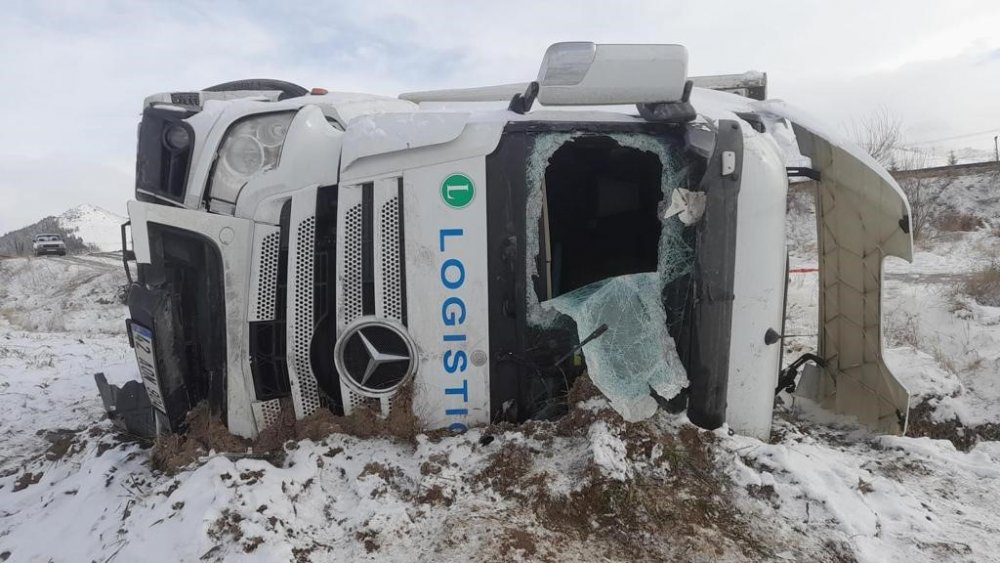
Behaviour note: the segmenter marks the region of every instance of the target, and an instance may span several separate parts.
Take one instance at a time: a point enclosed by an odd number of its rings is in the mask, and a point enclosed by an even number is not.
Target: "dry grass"
[[[918,315],[902,310],[895,310],[885,315],[883,322],[883,333],[888,344],[893,347],[905,345],[915,348],[920,348],[921,335],[920,326],[920,320]]]
[[[982,305],[991,306],[995,307],[1000,306],[1000,260],[994,260],[987,268],[969,275],[963,283],[959,286],[959,291]]]
[[[981,228],[984,224],[982,220],[974,215],[953,210],[940,215],[935,218],[934,225],[939,231],[946,232],[970,232]]]

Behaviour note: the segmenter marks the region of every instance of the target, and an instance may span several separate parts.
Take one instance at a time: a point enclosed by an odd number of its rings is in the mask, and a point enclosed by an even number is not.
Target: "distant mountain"
[[[96,246],[99,251],[107,252],[121,249],[121,224],[125,222],[126,218],[96,206],[85,204],[69,210],[57,217],[58,222],[61,227],[81,239],[87,244]]]
[[[120,249],[120,226],[126,219],[116,214],[92,205],[84,204],[67,211],[58,216],[46,217],[31,225],[0,235],[0,255],[27,255],[32,253],[32,237],[37,234],[45,233],[60,234],[63,238],[69,252],[100,251],[112,251]]]

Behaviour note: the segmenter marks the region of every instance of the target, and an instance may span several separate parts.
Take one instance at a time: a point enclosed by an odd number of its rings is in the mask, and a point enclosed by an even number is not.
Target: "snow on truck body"
[[[565,412],[567,389],[585,370],[627,420],[643,419],[659,407],[686,408],[692,422],[767,438],[779,378],[786,264],[784,216],[789,173],[817,178],[821,283],[820,364],[803,383],[819,401],[888,433],[904,430],[908,396],[882,362],[880,316],[881,259],[888,254],[910,259],[909,205],[885,171],[781,104],[696,88],[687,79],[687,53],[681,46],[568,43],[551,46],[535,83],[401,95],[400,99],[306,90],[277,81],[246,81],[198,91],[148,97],[139,131],[136,197],[128,206],[137,276],[129,298],[130,328],[158,431],[179,429],[192,405],[205,400],[234,433],[252,438],[290,408],[299,419],[326,407],[341,415],[366,405],[388,414],[400,389],[412,382],[412,409],[427,427],[458,430],[492,421],[550,418]],[[763,99],[762,75],[695,78],[692,82]],[[507,110],[483,110],[468,102],[509,100]],[[105,384],[106,405],[116,407]]]

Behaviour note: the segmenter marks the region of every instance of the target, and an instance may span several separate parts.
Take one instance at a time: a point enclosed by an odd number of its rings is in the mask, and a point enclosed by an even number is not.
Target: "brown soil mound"
[[[502,497],[518,501],[528,507],[544,530],[608,549],[603,555],[612,559],[624,558],[635,561],[668,560],[680,553],[706,554],[710,557],[736,552],[753,561],[764,557],[760,541],[754,537],[748,519],[735,508],[730,498],[731,483],[715,462],[716,435],[693,427],[684,427],[672,433],[647,422],[632,424],[623,421],[610,410],[572,409],[565,419],[549,424],[548,433],[539,428],[535,434],[585,438],[592,422],[602,421],[615,430],[626,446],[627,458],[637,467],[665,467],[667,471],[641,472],[623,481],[607,478],[593,462],[578,469],[577,488],[568,494],[554,493],[549,486],[550,475],[535,468],[536,453],[525,444],[508,442],[494,453],[487,464],[473,479],[474,486],[492,489]],[[574,425],[563,424],[566,419],[575,421]]]
[[[206,404],[202,403],[190,411],[186,420],[188,431],[183,434],[172,434],[159,437],[154,444],[151,455],[152,468],[171,474],[212,451],[221,452],[246,452],[249,445],[249,441],[230,434],[220,419],[211,414]]]
[[[343,417],[330,416],[331,421],[341,427],[343,433],[363,438],[379,436],[394,437],[409,440],[413,440],[422,430],[420,423],[412,409],[412,398],[413,394],[412,385],[406,385],[393,397],[393,406],[388,417],[384,418],[376,411],[372,405],[367,404],[358,409],[349,416]]]
[[[951,441],[956,448],[962,451],[970,451],[980,440],[993,441],[1000,441],[1000,424],[990,423],[973,426],[965,426],[956,417],[950,420],[940,421],[934,420],[933,414],[936,409],[931,403],[925,400],[910,409],[907,427],[906,435],[913,437],[929,437],[933,439],[942,439]]]
[[[224,453],[249,455],[269,460],[276,464],[283,463],[285,444],[290,441],[306,439],[320,441],[332,434],[339,433],[365,438],[382,436],[413,440],[422,430],[419,421],[412,411],[412,387],[407,385],[396,394],[390,415],[384,418],[369,405],[364,405],[348,416],[338,417],[327,409],[322,409],[301,420],[295,420],[291,399],[282,399],[280,419],[262,431],[254,442],[232,435],[218,417],[212,416],[207,406],[203,403],[192,409],[187,418],[187,433],[162,436],[155,441],[151,456],[153,468],[172,474],[212,451]]]

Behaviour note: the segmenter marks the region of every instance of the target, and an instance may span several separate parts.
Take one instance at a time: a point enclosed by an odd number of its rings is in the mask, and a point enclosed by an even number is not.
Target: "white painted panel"
[[[788,182],[780,150],[771,138],[759,135],[743,123],[744,149],[740,193],[738,199],[733,315],[732,319],[726,420],[735,432],[765,440],[769,437],[774,398],[780,366],[780,343],[765,345],[764,336],[769,327],[780,332],[782,327],[783,299],[786,254],[784,217]]]
[[[489,395],[488,286],[487,271],[485,158],[477,157],[409,170],[404,173],[404,215],[408,328],[417,345],[420,361],[415,385],[414,412],[430,427],[449,427],[456,429],[489,422],[490,406]],[[464,174],[472,181],[473,199],[464,207],[458,210],[446,204],[442,196],[442,185],[449,176],[456,173]]]

